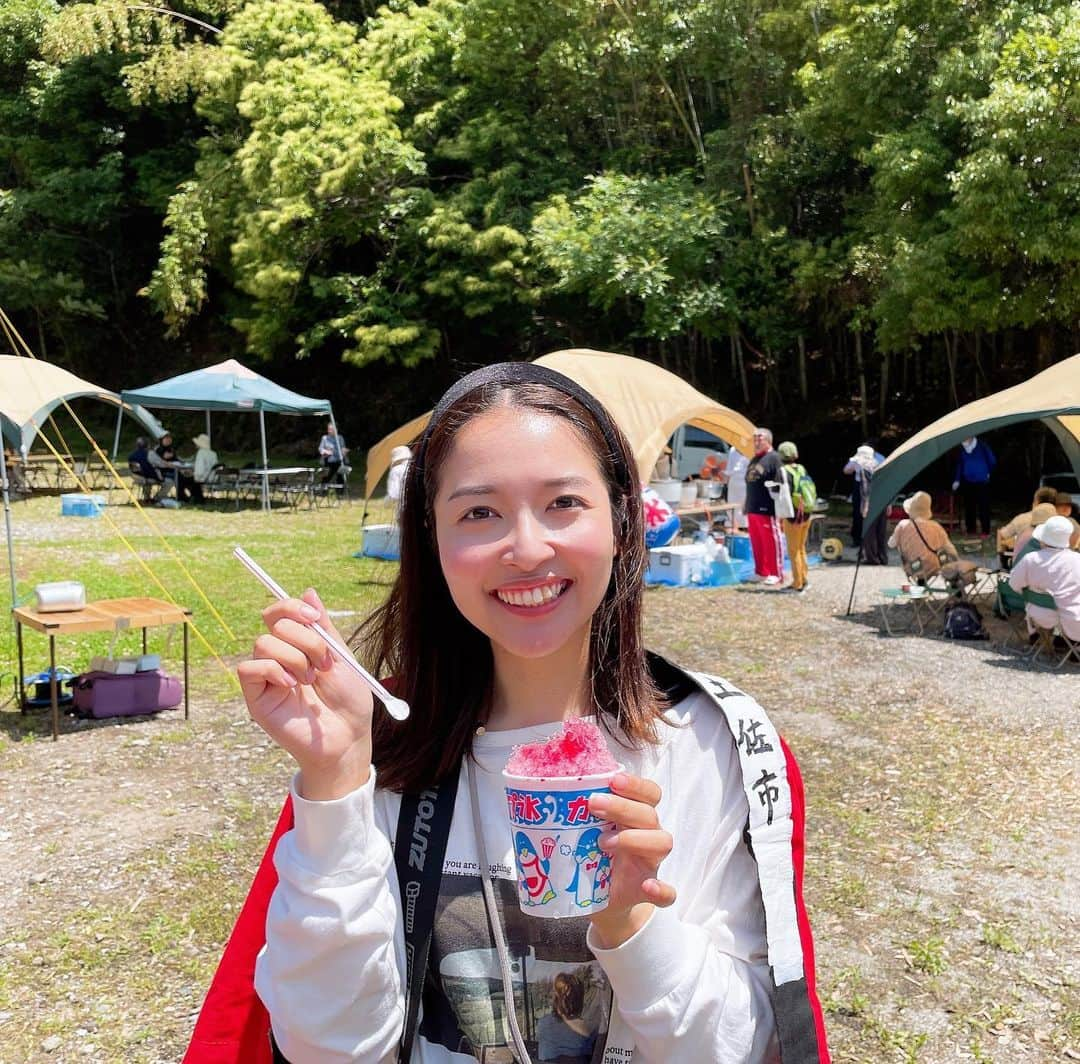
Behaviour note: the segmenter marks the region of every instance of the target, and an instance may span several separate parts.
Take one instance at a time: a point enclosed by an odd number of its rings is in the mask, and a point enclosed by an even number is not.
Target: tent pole
[[[119,447],[121,431],[121,426],[123,414],[123,407],[121,404],[118,408],[117,420],[111,459],[115,460],[117,456]]]
[[[862,559],[862,547],[860,546],[857,553],[856,563],[847,609],[845,616],[850,616],[852,611],[852,607],[856,584]]]
[[[268,466],[264,411],[260,405],[259,414],[261,446],[262,469],[267,470]],[[268,473],[264,473],[261,478],[262,484],[262,507],[264,511],[269,510]]]
[[[207,437],[212,441],[211,430],[211,412],[208,408],[205,412],[205,429]]]
[[[9,571],[11,600],[11,609],[15,609],[17,605],[17,588],[14,563],[9,490],[6,460],[2,438],[0,441],[0,488],[3,502]]]

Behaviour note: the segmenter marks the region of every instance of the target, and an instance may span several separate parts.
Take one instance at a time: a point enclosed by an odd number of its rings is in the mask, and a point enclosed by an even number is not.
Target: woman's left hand
[[[661,789],[655,782],[625,773],[617,773],[611,781],[611,793],[597,794],[590,799],[590,812],[610,823],[599,839],[600,847],[612,857],[611,882],[608,907],[590,919],[601,948],[616,948],[642,927],[651,914],[654,906],[668,907],[676,900],[675,888],[657,879],[658,867],[672,849],[672,836],[660,826],[656,808],[661,798]]]

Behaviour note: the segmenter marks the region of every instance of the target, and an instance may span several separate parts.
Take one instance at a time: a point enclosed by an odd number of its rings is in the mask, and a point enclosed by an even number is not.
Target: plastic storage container
[[[650,549],[646,579],[647,583],[680,586],[706,582],[707,574],[711,560],[704,544],[694,543],[667,547]]]
[[[91,495],[70,493],[61,495],[61,516],[88,517],[99,517],[105,504],[105,498],[97,495]]]
[[[400,558],[400,530],[396,524],[380,524],[367,526],[362,529],[362,539],[361,556],[378,558],[386,560],[396,560]]]
[[[731,559],[745,560],[751,560],[753,558],[749,536],[745,535],[733,534],[728,537],[726,542]]]

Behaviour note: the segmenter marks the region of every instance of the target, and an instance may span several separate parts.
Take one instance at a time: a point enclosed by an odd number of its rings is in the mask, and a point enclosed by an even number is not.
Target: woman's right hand
[[[300,599],[291,598],[274,602],[261,614],[269,631],[256,639],[252,658],[238,665],[238,676],[251,717],[276,743],[293,756],[300,768],[299,793],[308,800],[326,800],[341,797],[366,783],[370,774],[373,697],[371,689],[337,658],[309,623],[317,621],[343,644],[315,591],[309,588]]]

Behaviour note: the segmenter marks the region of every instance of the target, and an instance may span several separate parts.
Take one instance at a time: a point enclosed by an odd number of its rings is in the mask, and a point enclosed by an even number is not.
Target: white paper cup
[[[611,857],[600,849],[598,839],[608,822],[588,814],[588,799],[593,793],[610,793],[610,781],[618,769],[603,774],[552,778],[521,777],[503,771],[521,908],[525,914],[545,918],[560,918],[590,915],[606,908],[610,889]]]

